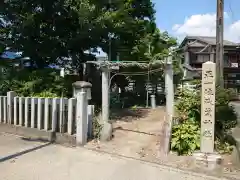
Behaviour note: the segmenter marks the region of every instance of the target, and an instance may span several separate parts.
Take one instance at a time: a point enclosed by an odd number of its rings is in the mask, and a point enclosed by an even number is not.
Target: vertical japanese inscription
[[[201,109],[201,152],[208,153],[212,153],[214,150],[214,135],[215,115],[215,83],[216,71],[216,67],[215,63],[211,62],[207,62],[203,64],[202,69],[202,80]]]

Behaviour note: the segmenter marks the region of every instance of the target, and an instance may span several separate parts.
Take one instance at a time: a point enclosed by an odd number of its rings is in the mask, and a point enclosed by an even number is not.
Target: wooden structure
[[[216,37],[194,36],[188,36],[181,42],[180,46],[184,51],[184,62],[183,60],[184,68],[184,76],[186,79],[191,78],[200,78],[201,74],[202,64],[208,61],[216,62]],[[232,87],[230,88],[240,87],[240,48],[239,44],[230,41],[224,40],[224,77],[225,87]]]

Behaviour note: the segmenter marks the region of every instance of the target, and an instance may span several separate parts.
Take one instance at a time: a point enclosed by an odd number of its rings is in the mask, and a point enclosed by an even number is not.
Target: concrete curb
[[[73,146],[77,145],[76,144],[76,136],[73,135],[71,136],[67,134],[59,133],[50,131],[40,130],[39,130],[35,128],[28,128],[20,126],[11,125],[7,124],[1,124],[0,122],[0,132],[17,135],[22,136],[26,138],[33,139],[41,141],[46,141],[58,144],[65,144]]]

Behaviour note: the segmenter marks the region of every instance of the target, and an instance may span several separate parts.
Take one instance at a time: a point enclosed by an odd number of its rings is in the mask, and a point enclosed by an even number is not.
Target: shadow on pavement
[[[29,149],[19,152],[16,153],[5,157],[0,157],[0,162],[2,162],[15,158],[28,153],[32,152],[45,147],[50,145],[53,143],[47,143],[42,145]]]

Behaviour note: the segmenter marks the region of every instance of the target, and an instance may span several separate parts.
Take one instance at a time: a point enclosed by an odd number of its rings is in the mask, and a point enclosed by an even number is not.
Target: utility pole
[[[112,125],[113,124],[109,123],[109,112],[110,100],[109,96],[110,96],[109,84],[110,70],[108,64],[105,64],[107,65],[101,67],[102,71],[102,124],[101,135],[100,139],[103,141],[106,141],[111,139],[112,135]],[[110,31],[109,34],[109,49],[107,61],[111,61],[111,43],[112,39]],[[111,0],[109,0],[109,1],[110,7],[111,5]],[[111,11],[111,7],[110,8]]]
[[[217,85],[221,87],[222,88],[224,88],[224,48],[223,43],[224,19],[224,0],[217,0],[217,8],[216,25],[216,62],[217,82]]]

